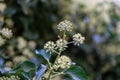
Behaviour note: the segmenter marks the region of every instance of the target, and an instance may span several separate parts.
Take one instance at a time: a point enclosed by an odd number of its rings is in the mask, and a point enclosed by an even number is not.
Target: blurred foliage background
[[[9,40],[5,43],[0,40],[0,74],[4,73],[5,71],[10,69],[19,63],[26,60],[29,60],[33,62],[37,65],[43,60],[39,60],[35,54],[35,50],[43,48],[44,43],[50,40],[51,40],[55,41],[58,37],[57,33],[58,33],[56,25],[61,21],[66,19],[71,21],[73,24],[75,28],[73,32],[76,33],[76,32],[80,32],[86,39],[85,43],[79,47],[75,47],[72,45],[63,53],[71,57],[71,59],[79,65],[82,66],[88,76],[90,80],[120,80],[120,26],[120,10],[119,1],[111,0],[105,0],[101,1],[101,0],[94,1],[90,0],[86,1],[82,0],[0,0],[0,29],[4,27],[7,27],[12,29],[14,34],[13,38]],[[72,34],[74,33],[69,33],[68,34],[71,38],[68,40],[72,39]]]

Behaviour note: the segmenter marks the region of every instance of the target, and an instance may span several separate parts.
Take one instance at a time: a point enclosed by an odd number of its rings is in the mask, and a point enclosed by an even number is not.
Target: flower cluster
[[[51,52],[62,51],[66,50],[67,46],[68,48],[67,44],[72,43],[74,43],[74,45],[78,45],[78,46],[84,42],[85,38],[79,33],[75,34],[73,36],[73,41],[69,42],[66,40],[66,34],[63,35],[63,38],[58,39],[56,42],[56,45],[53,41],[49,41],[44,45],[44,49],[47,51],[45,52]],[[66,20],[65,20],[61,22],[57,25],[58,27],[57,26],[58,30],[66,32],[67,31],[72,31],[73,28],[71,22]]]
[[[84,42],[85,38],[79,33],[78,33],[74,35],[73,36],[74,45],[78,45],[78,46]]]
[[[11,30],[7,28],[3,28],[1,31],[2,36],[4,36],[6,38],[10,39],[12,36],[12,31]]]
[[[57,61],[56,62],[56,66],[62,69],[69,68],[71,65],[71,59],[69,57],[62,55],[64,56],[59,57]]]
[[[59,30],[62,31],[72,31],[73,28],[71,22],[67,20],[65,20],[61,22],[57,25]]]
[[[7,28],[3,28],[0,32],[1,36],[0,34],[0,46],[4,45],[6,41],[6,39],[10,39],[12,36],[12,31],[11,30]]]
[[[55,63],[50,63],[50,61],[46,61],[48,62],[48,67],[49,67],[46,71],[42,78],[40,79],[47,80],[45,79],[50,79],[50,78],[55,76],[61,74],[62,74],[61,70],[63,70],[71,67],[72,63],[71,59],[68,57],[64,55],[61,55],[62,51],[66,50],[67,47],[68,49],[68,44],[74,43],[72,44],[77,45],[78,45],[78,46],[83,43],[85,39],[80,33],[74,34],[72,38],[73,38],[73,40],[69,42],[65,39],[67,39],[66,32],[68,31],[72,31],[73,28],[71,22],[66,20],[65,20],[61,22],[57,25],[57,29],[61,31],[63,31],[63,35],[61,37],[59,34],[59,39],[57,40],[55,41],[57,42],[49,41],[44,45],[44,50],[45,48],[46,52],[50,52],[50,54],[53,53],[57,53],[57,56],[54,62]],[[60,70],[60,73],[59,72]],[[51,76],[52,75],[54,76]]]
[[[49,41],[44,45],[44,49],[46,49],[46,52],[54,52],[55,46],[57,46],[53,43],[55,42]]]
[[[19,76],[12,75],[14,76],[6,77],[7,76],[0,77],[0,80],[21,80],[19,77]]]
[[[63,39],[60,39],[56,41],[56,48],[62,51],[66,49],[67,47],[67,41]]]

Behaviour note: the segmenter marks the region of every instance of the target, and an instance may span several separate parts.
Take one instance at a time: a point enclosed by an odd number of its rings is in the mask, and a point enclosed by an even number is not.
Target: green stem
[[[54,50],[54,51],[57,55],[59,52],[58,52]]]
[[[50,69],[49,75],[47,80],[51,80],[51,74],[52,70]]]
[[[52,68],[50,62],[47,60],[48,65],[51,70]]]
[[[53,66],[54,66],[59,57],[61,53],[61,49],[59,53],[58,52],[57,58],[56,58],[54,63]]]
[[[64,31],[63,34],[63,40],[65,40],[66,34],[65,36],[66,31]]]
[[[52,76],[50,77],[53,78],[57,76],[65,74],[62,72],[59,73]]]
[[[70,42],[69,41],[67,45],[75,42],[73,41]]]

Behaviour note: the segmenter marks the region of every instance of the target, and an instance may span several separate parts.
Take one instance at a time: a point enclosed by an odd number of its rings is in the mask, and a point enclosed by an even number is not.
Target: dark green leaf
[[[33,64],[33,63],[28,61],[24,61],[24,62],[20,64],[12,70],[7,73],[10,74],[16,74],[21,75],[27,79],[28,80],[32,80],[33,75],[34,76],[36,68],[35,64]]]
[[[88,80],[88,79],[85,73],[81,67],[79,66],[73,66],[71,67],[64,72],[72,77],[69,78],[72,78],[74,80]]]
[[[28,80],[32,80],[32,77],[26,72],[22,72],[22,75]]]

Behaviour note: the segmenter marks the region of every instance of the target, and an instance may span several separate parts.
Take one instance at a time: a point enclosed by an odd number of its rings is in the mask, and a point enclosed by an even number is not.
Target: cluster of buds
[[[0,32],[2,35],[4,37],[8,39],[10,39],[12,36],[12,31],[11,30],[7,28],[3,28]]]
[[[58,39],[56,42],[56,48],[60,50],[58,51],[62,51],[65,50],[67,48],[67,44],[68,42],[66,40],[62,39]]]
[[[58,26],[58,30],[63,31],[72,31],[73,27],[72,28],[72,23],[70,21],[66,20],[65,20],[61,22],[56,26]]]
[[[78,47],[81,43],[82,45],[85,39],[80,33],[76,33],[78,34],[73,35],[73,41],[74,45],[78,45]]]
[[[69,57],[62,55],[64,56],[59,57],[55,64],[54,68],[57,70],[58,68],[65,69],[70,67],[71,65],[71,59]]]
[[[3,28],[0,32],[1,36],[0,37],[0,46],[1,46],[5,43],[6,39],[10,39],[11,38],[13,34],[11,30],[7,28]]]
[[[44,49],[46,49],[46,52],[54,52],[55,46],[56,46],[53,41],[49,41],[44,45]]]

